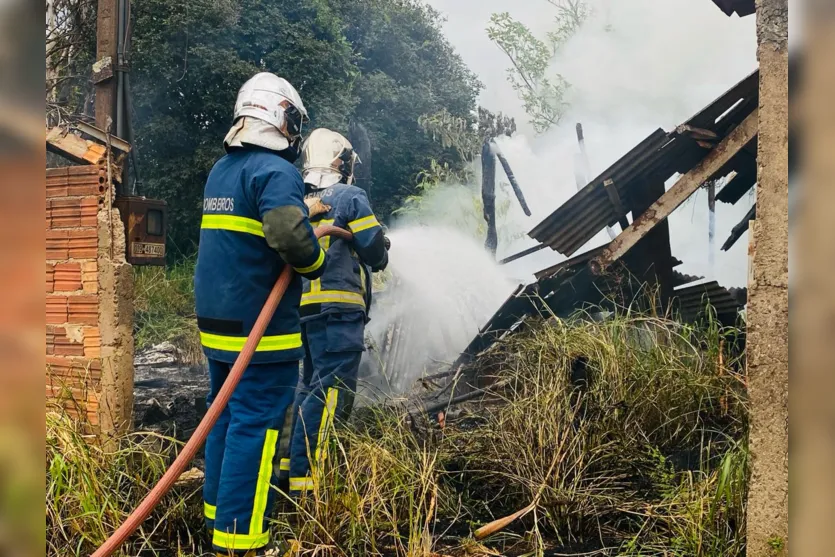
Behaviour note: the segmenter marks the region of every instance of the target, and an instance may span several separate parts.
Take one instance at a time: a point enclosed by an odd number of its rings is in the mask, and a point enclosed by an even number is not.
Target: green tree
[[[549,67],[560,48],[572,37],[591,14],[591,10],[583,0],[547,0],[556,10],[553,29],[547,33],[544,39],[539,38],[524,24],[516,20],[507,12],[493,14],[487,30],[488,37],[503,51],[511,63],[507,71],[508,81],[519,96],[536,132],[543,132],[559,122],[567,106],[563,99],[569,84],[560,73],[549,74]]]
[[[133,4],[130,60],[140,193],[169,201],[169,232],[174,253],[192,251],[198,237],[202,191],[210,168],[223,153],[222,140],[230,124],[235,97],[239,86],[257,71],[271,71],[285,77],[299,89],[311,116],[313,126],[327,126],[346,134],[350,123],[361,123],[368,131],[374,157],[372,199],[378,212],[385,216],[416,190],[417,174],[435,159],[458,169],[464,165],[456,149],[444,147],[422,133],[417,118],[442,108],[459,117],[472,118],[480,85],[442,35],[439,14],[416,0],[149,0]],[[61,44],[73,44],[53,53],[53,59],[61,59],[47,93],[58,116],[90,117],[92,84],[87,76],[95,45],[89,38],[90,10],[76,13],[62,30],[73,32]]]
[[[404,198],[415,192],[418,174],[429,166],[433,160],[459,170],[465,162],[454,148],[444,146],[422,133],[418,120],[423,116],[444,109],[454,116],[473,122],[477,95],[481,85],[443,35],[440,25],[442,18],[438,12],[418,0],[340,0],[342,18],[346,23],[345,34],[358,58],[359,75],[355,82],[356,95],[359,99],[353,118],[365,125],[371,139],[373,159],[373,183],[370,193],[376,210],[387,214],[399,207]]]

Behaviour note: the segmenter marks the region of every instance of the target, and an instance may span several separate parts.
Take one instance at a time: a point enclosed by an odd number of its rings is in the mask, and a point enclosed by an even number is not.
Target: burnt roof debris
[[[746,302],[740,303],[739,294],[744,291],[747,295],[747,289],[735,289],[735,294],[713,281],[689,286],[683,286],[676,289],[675,293],[679,312],[685,321],[693,321],[704,315],[710,305],[714,309],[720,320],[727,322],[728,318],[735,320],[737,313]]]
[[[755,0],[713,0],[713,3],[717,5],[727,16],[731,16],[735,13],[740,17],[744,17],[755,13]]]
[[[740,222],[734,226],[728,238],[720,249],[727,252],[749,228],[750,221],[756,218],[756,202],[749,210]]]
[[[537,281],[524,286],[519,286],[496,312],[454,362],[451,368],[454,372],[467,364],[502,338],[519,330],[532,318],[567,317],[579,310],[594,308],[604,311],[612,311],[620,307],[640,305],[642,297],[647,298],[651,291],[646,283],[633,276],[626,265],[621,265],[619,271],[605,276],[593,276],[587,264],[603,246],[540,273]],[[712,307],[719,321],[727,325],[736,324],[738,311],[746,304],[746,288],[725,289],[715,281],[703,282],[704,278],[674,272],[674,296],[672,300],[672,314],[687,322],[692,322],[704,317],[708,306]],[[648,303],[655,303],[651,295]]]
[[[756,125],[758,101],[758,72],[756,70],[671,133],[658,129],[589,183],[531,231],[529,235],[542,243],[507,259],[511,260],[536,251],[541,246],[548,246],[571,258],[535,273],[536,281],[517,288],[488,321],[454,363],[449,374],[459,376],[470,361],[502,338],[519,330],[532,318],[568,317],[578,310],[596,308],[602,311],[615,311],[626,306],[640,310],[653,306],[685,321],[701,319],[710,305],[720,322],[727,325],[736,324],[739,311],[745,305],[746,289],[726,289],[714,281],[704,282],[703,277],[684,274],[673,269],[682,263],[672,255],[666,213],[658,217],[657,206],[664,201],[673,208],[706,180],[728,175],[733,177],[718,196],[728,202],[736,202],[753,184],[756,178]],[[633,223],[611,242],[577,255],[572,255],[604,228],[624,219],[626,210],[633,213]],[[677,173],[683,175],[678,185],[687,182],[676,200],[666,198],[677,188],[665,189],[664,183]],[[605,256],[608,264],[596,270],[596,264]]]
[[[529,236],[569,257],[607,226],[612,226],[624,217],[606,190],[607,183],[615,187],[624,208],[634,213],[637,200],[653,182],[664,182],[677,173],[687,173],[706,157],[712,147],[723,139],[758,107],[758,71],[754,71],[686,122],[669,133],[659,128],[598,176],[529,232]],[[752,141],[722,169],[727,175],[732,171],[740,172],[749,167],[751,157],[756,157],[756,141]]]

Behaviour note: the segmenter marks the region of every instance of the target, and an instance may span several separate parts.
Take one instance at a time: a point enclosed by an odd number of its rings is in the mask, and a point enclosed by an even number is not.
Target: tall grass
[[[173,455],[176,444],[174,440],[151,433],[135,433],[124,435],[110,443],[94,443],[86,433],[85,425],[58,411],[48,411],[46,417],[46,511],[47,555],[72,556],[89,555],[117,528],[161,476]],[[202,532],[194,528],[202,521],[202,503],[196,485],[175,487],[155,510],[151,517],[123,549],[126,555],[137,555],[143,552],[153,553],[165,549],[164,554],[192,553],[199,544]]]
[[[135,267],[135,342],[138,349],[149,347],[165,341],[171,342],[182,351],[186,360],[190,362],[201,361],[201,351],[196,319],[193,281],[196,255],[166,267]]]
[[[318,471],[315,490],[298,502],[278,493],[281,509],[272,525],[277,538],[294,538],[297,555],[430,557],[439,556],[586,554],[613,555],[663,555],[709,557],[744,555],[745,499],[748,473],[746,448],[747,420],[740,355],[735,346],[735,332],[710,321],[696,328],[645,315],[626,315],[599,321],[584,319],[542,321],[500,343],[477,359],[473,369],[481,371],[485,398],[450,412],[443,426],[395,406],[358,410],[349,424],[340,424],[330,437],[327,461]],[[67,422],[53,418],[48,451],[48,516],[51,554],[78,554],[109,531],[160,473],[166,457],[161,438],[128,436],[112,453],[83,447]],[[170,550],[186,543],[183,532],[187,523],[194,552],[210,550],[204,540],[200,546],[201,521],[180,493],[166,499],[156,518],[170,512],[168,524],[152,535],[146,531],[128,550],[129,555],[153,544]],[[479,526],[533,504],[533,511],[487,539],[476,541],[471,533]]]

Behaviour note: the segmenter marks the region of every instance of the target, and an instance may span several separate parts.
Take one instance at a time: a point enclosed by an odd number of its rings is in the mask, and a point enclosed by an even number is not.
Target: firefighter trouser
[[[315,471],[320,470],[327,453],[327,446],[334,420],[346,419],[353,403],[363,346],[365,319],[363,312],[327,314],[302,324],[305,358],[301,380],[293,409],[293,434],[290,447],[290,493],[297,496],[302,492],[312,490],[316,479]]]
[[[235,550],[242,552],[267,545],[270,540],[266,519],[277,494],[271,486],[276,484],[274,463],[279,435],[287,411],[291,406],[298,378],[298,361],[250,365],[244,373],[228,404],[207,437],[205,451],[204,511],[215,549],[224,552]],[[210,388],[208,403],[212,403],[229,373],[232,364],[209,360]]]

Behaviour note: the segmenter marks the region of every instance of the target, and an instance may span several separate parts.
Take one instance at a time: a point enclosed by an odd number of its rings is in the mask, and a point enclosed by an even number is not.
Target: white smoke
[[[444,29],[449,40],[485,86],[478,101],[483,107],[515,117],[519,131],[511,138],[502,137],[496,141],[512,167],[533,214],[526,218],[509,188],[500,185],[506,178],[497,164],[497,207],[510,207],[496,216],[499,233],[498,260],[537,244],[524,234],[576,193],[575,156],[578,151],[575,123],[583,124],[593,178],[659,127],[669,132],[756,69],[755,17],[728,17],[711,2],[688,0],[593,0],[594,15],[554,58],[550,72],[560,74],[571,84],[566,99],[571,105],[560,124],[542,135],[534,133],[519,97],[507,81],[508,58],[488,39],[485,30],[493,13],[507,11],[541,37],[551,28],[556,9],[546,0],[533,0],[511,3],[501,0],[427,0],[447,18]],[[564,258],[547,248],[505,266],[497,267],[483,250],[484,238],[473,234],[481,215],[472,207],[479,194],[479,183],[443,187],[424,197],[422,227],[401,220],[392,233],[391,268],[405,281],[394,294],[394,305],[377,305],[368,329],[378,344],[385,341],[384,332],[407,313],[417,328],[407,332],[409,370],[388,369],[387,373],[396,379],[389,389],[400,392],[438,360],[453,360],[511,292],[515,282],[532,280],[532,274]],[[672,254],[685,262],[678,270],[715,280],[728,287],[746,285],[746,235],[728,252],[715,252],[715,268],[709,267],[707,192],[699,191],[670,217]],[[750,195],[733,206],[717,202],[716,243],[717,249],[753,203]],[[580,252],[608,241],[606,231],[601,231]],[[471,231],[468,235],[442,226]]]
[[[506,80],[507,58],[487,37],[485,30],[492,13],[506,11],[543,37],[557,12],[549,2],[532,0],[512,4],[499,0],[428,0],[431,5],[447,16],[444,32],[485,86],[479,101],[484,107],[516,117],[519,132],[512,138],[499,140],[534,214],[526,218],[514,201],[504,223],[500,218],[498,225],[529,230],[576,192],[574,174],[575,154],[578,150],[574,124],[582,122],[593,175],[599,173],[659,127],[667,131],[690,117],[756,68],[755,17],[728,17],[710,1],[674,0],[593,0],[594,15],[560,51],[550,71],[561,74],[571,85],[566,99],[571,105],[560,125],[539,136],[532,131],[521,102]],[[707,194],[701,190],[670,217],[672,251],[684,264],[677,270],[716,279],[725,286],[744,286],[746,281],[746,235],[728,252],[715,252],[716,269],[709,269]],[[717,202],[717,250],[750,207],[752,198],[744,198],[734,206]],[[509,265],[514,275],[528,275],[563,258],[549,249]],[[499,259],[536,243],[526,237],[511,243],[499,243]],[[604,231],[600,232],[582,251],[609,240]]]
[[[366,354],[366,362],[374,372],[363,381],[367,397],[373,396],[377,390],[387,394],[397,394],[408,390],[418,378],[434,372],[453,361],[508,296],[514,286],[479,242],[459,229],[442,226],[413,225],[397,226],[390,234],[389,269],[392,275],[383,293],[378,294],[366,332],[373,339],[376,349]],[[391,328],[396,329],[396,344],[391,344]],[[382,366],[381,358],[386,358],[384,371],[380,373]]]

